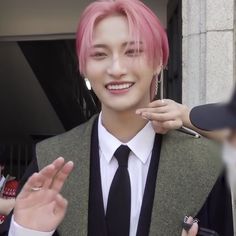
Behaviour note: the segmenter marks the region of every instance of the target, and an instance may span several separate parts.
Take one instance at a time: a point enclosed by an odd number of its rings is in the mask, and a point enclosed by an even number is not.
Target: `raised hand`
[[[53,162],[49,165],[45,167],[39,172],[32,175],[28,180],[24,186],[22,190],[16,199],[16,203],[14,211],[14,221],[23,227],[34,230],[48,232],[55,230],[60,223],[63,219],[65,215],[68,203],[66,199],[61,196],[60,192],[68,176],[71,172],[73,168],[73,162],[69,161],[70,162],[65,163],[64,158],[60,157]]]
[[[171,130],[180,128],[183,124],[186,115],[188,120],[188,111],[187,107],[172,100],[168,99],[163,99],[165,100],[156,100],[150,103],[147,108],[142,108],[137,110],[136,113],[137,114],[141,116],[145,119],[151,120],[154,130],[158,133],[166,134],[170,129]]]

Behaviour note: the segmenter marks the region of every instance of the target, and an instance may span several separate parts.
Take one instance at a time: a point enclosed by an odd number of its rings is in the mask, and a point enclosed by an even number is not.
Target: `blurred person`
[[[193,125],[199,129],[206,131],[215,131],[224,130],[224,133],[222,133],[220,141],[221,141],[223,145],[222,150],[222,157],[224,162],[226,166],[227,172],[228,183],[231,190],[232,204],[232,208],[234,223],[234,235],[236,235],[236,204],[235,206],[236,198],[236,87],[235,90],[230,101],[227,103],[221,103],[209,104],[198,106],[194,108],[190,111],[190,121]],[[219,135],[216,137],[219,139]]]

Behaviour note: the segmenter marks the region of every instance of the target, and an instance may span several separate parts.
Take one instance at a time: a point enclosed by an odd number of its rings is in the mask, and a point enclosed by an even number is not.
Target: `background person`
[[[11,212],[14,207],[15,203],[15,199],[18,186],[18,182],[14,177],[7,174],[4,175],[4,172],[6,160],[6,154],[7,146],[3,144],[0,144],[0,224],[2,224],[5,220],[6,216]]]

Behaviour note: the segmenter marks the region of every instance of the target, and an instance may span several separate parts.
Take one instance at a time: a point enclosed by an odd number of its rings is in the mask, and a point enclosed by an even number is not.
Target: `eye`
[[[144,51],[141,49],[130,49],[126,50],[125,54],[128,56],[133,57],[138,56]]]
[[[95,52],[91,54],[91,56],[92,58],[100,60],[100,59],[104,59],[107,55],[106,53],[102,52]]]

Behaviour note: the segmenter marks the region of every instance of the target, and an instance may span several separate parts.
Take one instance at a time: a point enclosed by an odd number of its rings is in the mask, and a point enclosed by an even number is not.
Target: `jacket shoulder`
[[[201,136],[200,138],[196,138],[190,135],[182,133],[178,131],[173,131],[168,134],[164,136],[163,143],[164,141],[164,147],[168,153],[172,152],[172,155],[176,156],[180,161],[183,157],[187,157],[189,161],[202,165],[209,169],[210,165],[205,166],[205,164],[209,163],[212,165],[211,166],[218,165],[222,166],[221,155],[221,145],[218,143]]]
[[[88,121],[66,132],[61,134],[42,141],[37,144],[36,147],[36,155],[39,166],[40,167],[46,165],[50,163],[57,158],[57,157],[62,156],[67,160],[71,160],[71,157],[75,151],[78,152],[84,149],[88,149],[90,145],[92,129],[94,122],[97,116],[95,115]],[[42,165],[39,163],[43,163]]]

